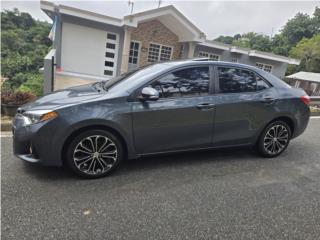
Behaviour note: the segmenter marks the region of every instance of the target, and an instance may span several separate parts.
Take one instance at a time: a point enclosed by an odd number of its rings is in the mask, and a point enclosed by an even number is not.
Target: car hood
[[[86,84],[88,85],[83,85],[75,87],[68,88],[63,90],[56,91],[52,93],[39,98],[33,102],[28,103],[22,106],[20,110],[24,111],[33,110],[47,110],[60,108],[62,106],[66,106],[71,105],[85,101],[86,101],[100,97],[107,92],[100,92],[94,89],[91,84]]]

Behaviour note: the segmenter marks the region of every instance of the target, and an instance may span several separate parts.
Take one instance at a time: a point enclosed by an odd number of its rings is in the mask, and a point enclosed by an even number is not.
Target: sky
[[[221,35],[234,35],[238,33],[255,32],[270,35],[275,34],[280,31],[282,26],[291,18],[295,16],[298,12],[306,13],[312,15],[316,6],[320,7],[320,1],[194,1],[177,1],[161,0],[161,6],[173,5],[187,17],[192,22],[205,33],[208,39],[213,39]],[[128,5],[128,1],[87,1],[56,1],[48,0],[57,4],[62,4],[119,18],[129,14],[131,9]],[[17,8],[21,11],[27,12],[37,19],[49,21],[51,20],[40,10],[40,1],[1,1],[1,10]],[[142,1],[134,0],[134,6],[133,13],[151,9],[158,7],[158,0]]]

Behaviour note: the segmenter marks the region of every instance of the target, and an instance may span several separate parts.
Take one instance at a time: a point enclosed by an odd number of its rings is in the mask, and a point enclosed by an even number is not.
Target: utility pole
[[[159,9],[162,2],[162,0],[158,0],[158,7]]]
[[[131,4],[131,14],[132,16],[134,4],[133,0],[129,0],[128,3],[129,7]]]

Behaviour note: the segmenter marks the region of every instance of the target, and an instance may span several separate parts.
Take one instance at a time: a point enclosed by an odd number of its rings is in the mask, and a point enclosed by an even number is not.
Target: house
[[[56,20],[56,28],[53,43],[53,50],[46,56],[44,68],[45,82],[45,91],[50,91],[53,72],[52,58],[55,62],[57,71],[55,82],[55,89],[83,83],[89,80],[98,80],[109,79],[123,73],[153,62],[200,57],[204,57],[219,61],[237,62],[257,66],[283,79],[288,64],[299,64],[299,60],[289,58],[269,53],[237,47],[205,39],[206,35],[173,6],[167,6],[130,15],[120,18],[116,18],[63,5],[58,5],[45,1],[41,1],[41,9],[51,18]]]
[[[320,96],[320,73],[306,72],[300,71],[302,72],[295,73],[286,77],[286,81],[292,86],[298,88],[303,88],[309,96]]]

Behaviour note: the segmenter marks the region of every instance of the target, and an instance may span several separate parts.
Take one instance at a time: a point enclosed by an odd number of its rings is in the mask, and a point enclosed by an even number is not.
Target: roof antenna
[[[158,0],[158,7],[159,9],[162,2],[162,0]]]
[[[134,4],[133,0],[129,0],[128,3],[129,7],[131,4],[131,14],[132,16]]]

